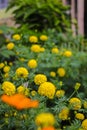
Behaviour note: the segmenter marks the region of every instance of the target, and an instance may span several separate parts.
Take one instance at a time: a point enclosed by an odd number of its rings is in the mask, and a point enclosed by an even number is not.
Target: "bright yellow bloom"
[[[39,53],[41,49],[40,46],[41,45],[32,45],[31,47],[31,51],[37,53]]]
[[[53,84],[50,82],[45,82],[41,84],[38,89],[38,93],[43,96],[47,96],[48,98],[53,99],[55,92],[56,88],[55,88],[54,84]]]
[[[34,59],[32,59],[28,61],[28,66],[31,68],[36,68],[37,66],[37,61]]]
[[[26,78],[28,77],[28,73],[29,74],[27,69],[23,67],[19,67],[16,71],[16,75],[19,77]]]
[[[86,119],[82,121],[82,128],[85,130],[87,130],[87,119]]]
[[[64,77],[66,73],[65,69],[61,67],[62,68],[58,68],[57,72],[59,76],[60,77]]]
[[[79,110],[81,107],[81,102],[79,98],[74,97],[69,100],[69,104],[70,104],[73,110]]]
[[[34,90],[32,90],[31,93],[32,96],[34,96],[38,93]]]
[[[20,40],[21,38],[22,37],[18,34],[15,34],[11,37],[15,40]]]
[[[57,47],[53,47],[55,48],[52,48],[51,52],[52,50],[52,53],[58,54],[59,51]]]
[[[44,46],[43,48],[42,46],[40,49],[40,52],[44,52],[45,50]]]
[[[64,56],[69,57],[73,56],[72,55],[72,52],[68,50],[64,52]]]
[[[41,35],[40,38],[41,41],[47,41],[48,39],[49,38],[45,35]]]
[[[81,113],[76,113],[75,117],[80,120],[82,120],[86,117],[83,116],[85,115]]]
[[[10,71],[10,66],[5,66],[3,69],[4,72],[7,73]]]
[[[58,118],[59,116],[59,119],[63,120],[67,120],[69,116],[69,109],[70,108],[67,107],[63,108],[60,112]]]
[[[40,126],[44,126],[42,127],[47,126],[53,126],[55,122],[55,119],[53,114],[49,113],[41,113],[37,115],[35,121],[36,125]]]
[[[16,90],[16,88],[14,84],[8,81],[5,81],[4,83],[3,81],[2,88],[5,94],[10,95],[11,95],[15,94]]]
[[[50,74],[51,77],[55,77],[56,75],[57,74],[53,71],[51,71]]]
[[[4,78],[8,78],[9,77],[9,73],[8,72],[4,74]]]
[[[4,66],[4,63],[0,63],[0,68],[1,70]]]
[[[12,50],[14,47],[14,43],[8,43],[7,45],[7,49],[10,50]]]
[[[19,86],[17,89],[17,91],[19,94],[23,94],[27,96],[29,95],[29,89],[23,86]]]
[[[64,90],[57,90],[56,95],[59,99],[60,98],[64,96],[65,92]]]
[[[35,36],[30,36],[29,39],[30,42],[33,43],[37,43],[38,42],[38,38]]]
[[[46,75],[42,74],[38,74],[34,77],[34,81],[36,85],[39,85],[47,81],[47,79]]]

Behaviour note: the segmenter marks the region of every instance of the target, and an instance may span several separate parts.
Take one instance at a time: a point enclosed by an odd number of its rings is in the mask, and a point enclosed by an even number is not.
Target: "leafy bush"
[[[65,31],[69,26],[70,28],[70,22],[69,17],[66,12],[69,8],[68,6],[63,6],[62,1],[60,0],[42,0],[44,1],[38,0],[34,0],[36,1],[30,0],[24,0],[26,1],[21,0],[17,1],[19,0],[11,0],[13,1],[9,1],[9,5],[7,9],[8,10],[12,8],[14,8],[14,11],[13,12],[16,22],[17,23],[21,25],[19,26],[23,25],[25,26],[26,25],[28,29],[32,29],[34,30],[36,29],[41,31],[41,30],[49,28],[56,28],[56,30],[61,31]]]

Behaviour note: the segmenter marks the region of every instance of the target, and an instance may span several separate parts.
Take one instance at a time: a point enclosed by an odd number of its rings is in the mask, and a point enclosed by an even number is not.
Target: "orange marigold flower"
[[[45,127],[41,129],[43,130],[55,130],[55,128],[51,126],[52,127]]]

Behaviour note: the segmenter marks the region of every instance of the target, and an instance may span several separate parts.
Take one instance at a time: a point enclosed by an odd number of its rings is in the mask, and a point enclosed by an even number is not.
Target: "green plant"
[[[58,31],[65,31],[69,26],[70,28],[70,22],[69,17],[66,12],[69,8],[68,6],[63,6],[62,1],[60,0],[42,0],[44,1],[38,0],[34,0],[36,1],[30,0],[24,0],[26,1],[21,0],[17,1],[19,0],[11,0],[13,1],[9,1],[9,4],[7,10],[12,9],[10,8],[14,8],[14,11],[13,12],[16,22],[17,23],[21,25],[19,26],[23,25],[27,25],[28,30],[29,29],[33,29],[34,30],[36,29],[41,31],[41,30],[49,28],[54,28]]]

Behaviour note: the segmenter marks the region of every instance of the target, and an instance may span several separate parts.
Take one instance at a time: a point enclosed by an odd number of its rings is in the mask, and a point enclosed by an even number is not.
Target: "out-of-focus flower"
[[[27,69],[23,67],[18,67],[20,68],[16,69],[16,74],[18,77],[27,78],[29,73]]]
[[[15,40],[20,40],[21,38],[22,37],[18,34],[15,34],[11,37]]]
[[[75,86],[75,90],[78,90],[81,85],[80,83],[76,83]]]
[[[59,51],[57,47],[53,47],[55,48],[52,48],[51,52],[57,54],[58,54]]]
[[[81,125],[83,129],[83,130],[87,130],[87,119],[86,119],[82,121],[82,125]]]
[[[59,116],[59,119],[63,120],[67,120],[69,116],[69,109],[70,108],[67,107],[63,108],[60,112],[58,118]]]
[[[45,127],[40,130],[54,130],[56,129],[52,126],[48,126],[50,127]]]
[[[72,55],[72,52],[68,50],[64,52],[64,56],[69,57],[73,56]]]
[[[59,76],[60,77],[64,77],[66,73],[65,69],[61,67],[62,68],[58,68],[57,72]]]
[[[86,110],[87,108],[87,101],[84,101],[83,104],[83,106]]]
[[[53,99],[53,98],[55,94],[56,87],[54,86],[55,85],[50,82],[45,82],[41,84],[38,89],[38,93],[43,96],[45,96],[51,99]]]
[[[4,62],[0,63],[0,68],[1,70],[4,66],[4,63],[2,63]]]
[[[35,74],[34,81],[36,85],[39,85],[47,81],[47,79],[46,75],[42,74],[37,74],[36,76]]]
[[[81,113],[76,113],[75,117],[80,120],[82,120],[86,117],[83,116],[85,115]]]
[[[7,47],[8,50],[12,50],[14,47],[14,43],[8,43],[6,47]]]
[[[10,71],[10,66],[6,65],[7,66],[4,66],[3,70],[6,74],[7,73]]]
[[[23,86],[19,86],[17,89],[17,91],[19,94],[23,94],[27,96],[29,95],[29,89]]]
[[[5,94],[10,95],[11,95],[15,94],[16,90],[16,88],[14,84],[8,81],[6,81],[2,83],[2,88]]]
[[[53,126],[55,122],[55,119],[53,114],[51,113],[41,113],[37,115],[35,121],[36,125],[39,126],[44,126],[42,127],[46,126],[44,127],[49,126]]]
[[[51,77],[56,77],[56,73],[53,71],[51,71],[50,74]]]
[[[79,110],[81,107],[81,102],[79,98],[75,97],[74,97],[70,99],[69,102],[69,103],[73,110]]]
[[[63,90],[57,90],[56,92],[56,96],[59,98],[63,97],[65,93],[65,91]]]
[[[31,51],[37,53],[39,53],[41,50],[40,45],[32,45],[31,47]]]
[[[33,43],[37,43],[38,42],[38,38],[35,36],[30,36],[29,38],[29,42]]]
[[[44,47],[40,47],[40,52],[44,52],[45,50],[45,48]]]
[[[45,35],[41,35],[40,38],[41,41],[47,41],[48,39],[49,38]]]
[[[32,68],[36,68],[37,66],[37,61],[34,59],[32,59],[28,61],[28,67]]]

